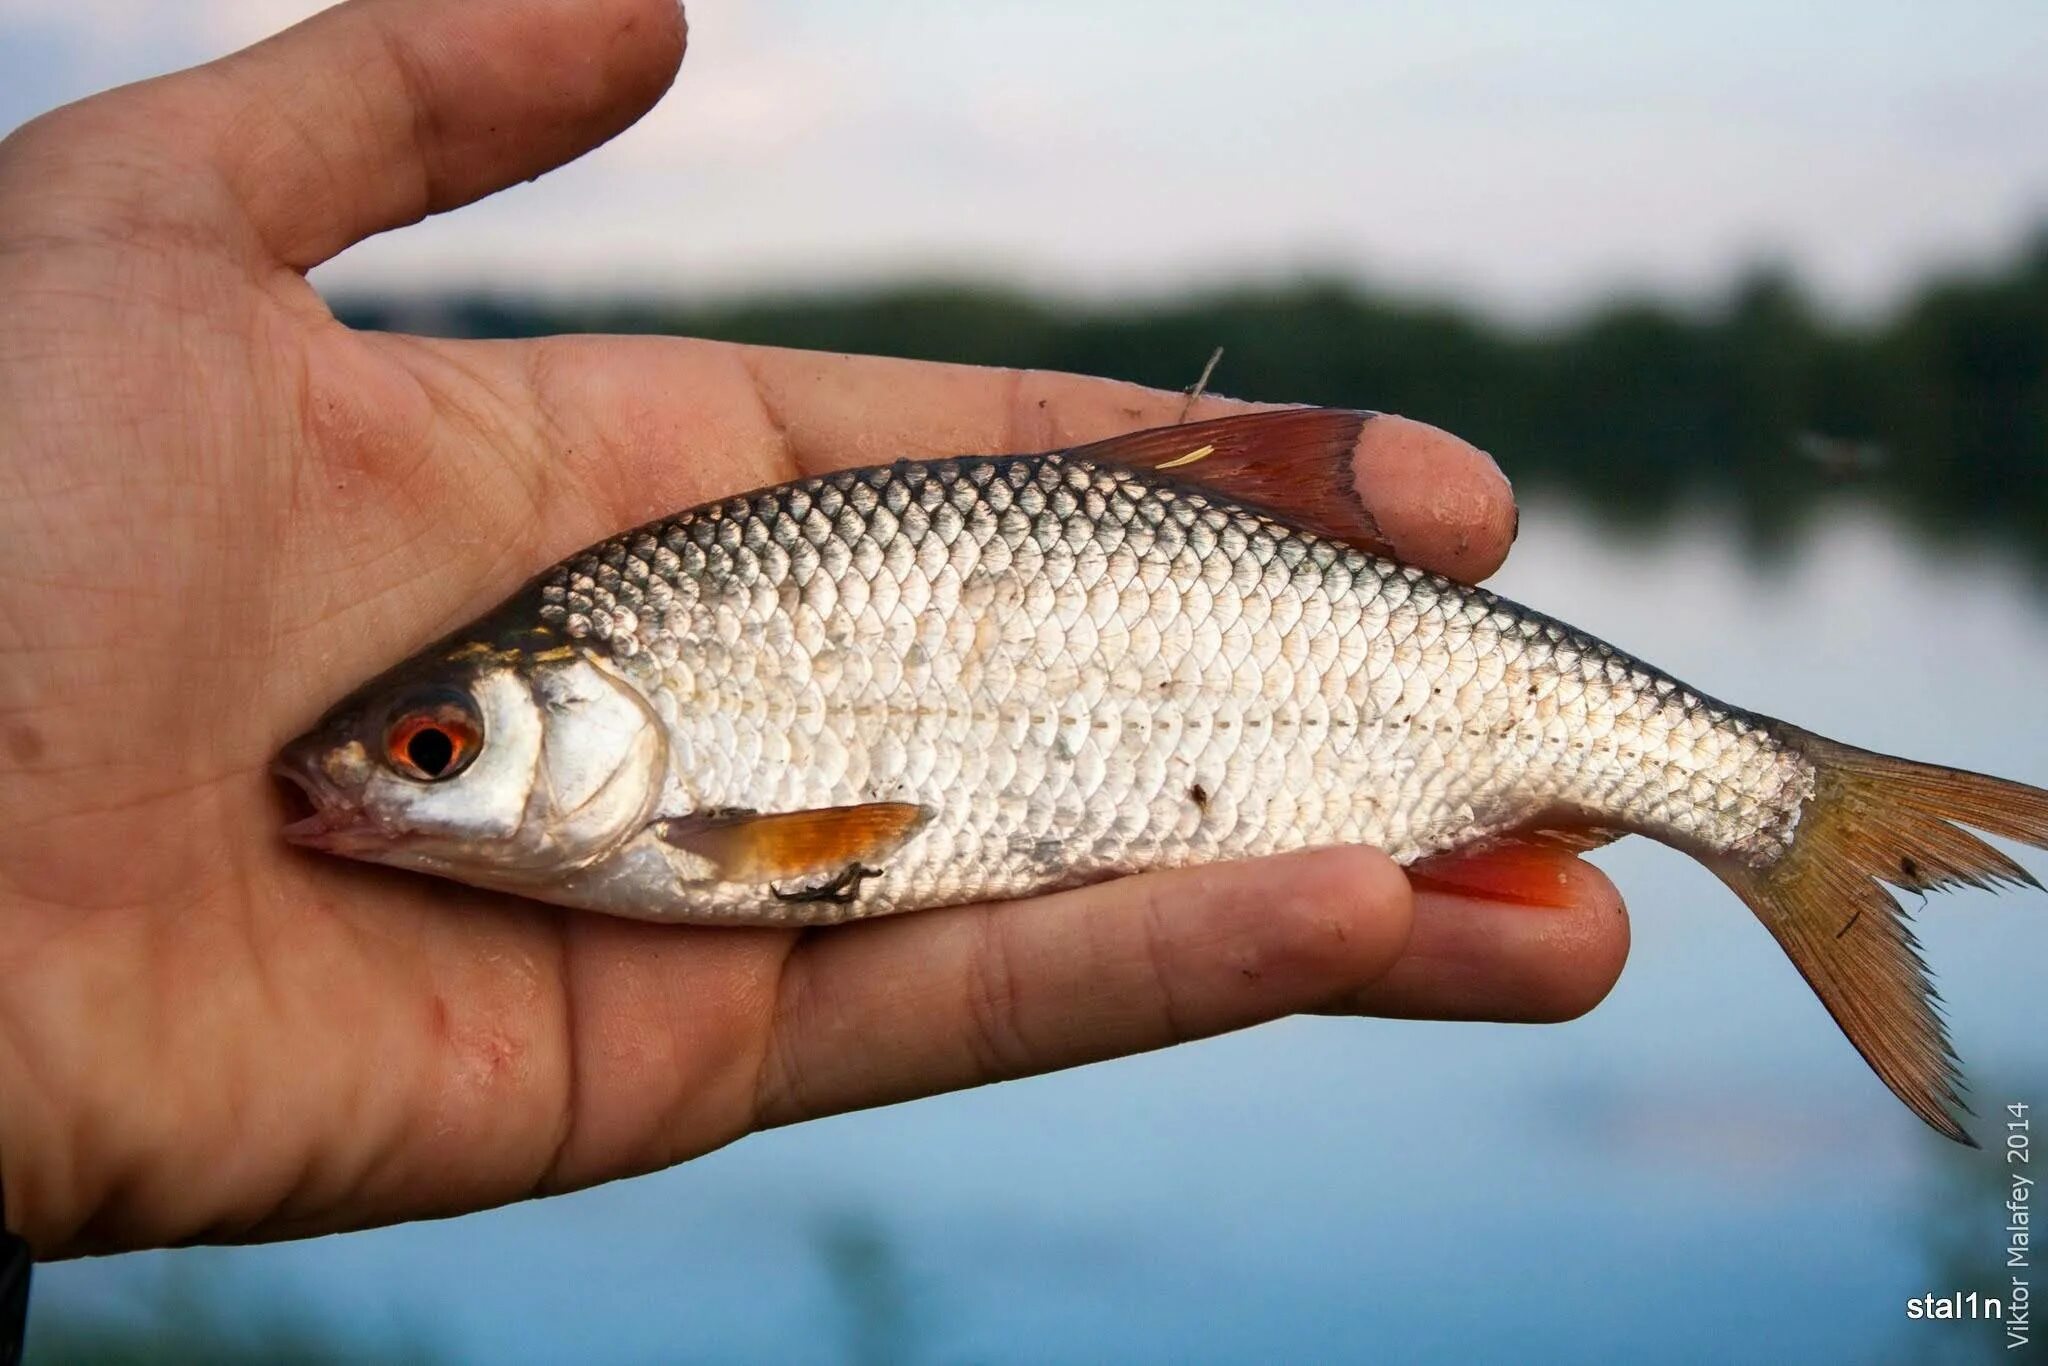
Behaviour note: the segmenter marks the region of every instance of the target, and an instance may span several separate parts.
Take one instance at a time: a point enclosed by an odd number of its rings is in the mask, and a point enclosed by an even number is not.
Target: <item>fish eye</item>
[[[386,762],[403,776],[422,782],[437,782],[457,775],[472,761],[482,745],[482,727],[473,705],[465,695],[449,690],[437,690],[431,693],[410,696],[394,709],[383,736]]]

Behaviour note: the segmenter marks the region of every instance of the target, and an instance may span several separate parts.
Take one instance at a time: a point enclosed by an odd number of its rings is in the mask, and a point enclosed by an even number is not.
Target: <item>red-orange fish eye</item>
[[[407,777],[426,782],[440,781],[460,773],[474,758],[482,743],[481,729],[466,700],[450,697],[435,697],[399,709],[388,724],[384,738],[385,758],[394,770]]]

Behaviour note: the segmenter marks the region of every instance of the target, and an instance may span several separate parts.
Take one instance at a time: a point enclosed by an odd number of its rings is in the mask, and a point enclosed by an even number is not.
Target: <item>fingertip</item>
[[[671,88],[688,50],[689,24],[686,5],[676,0],[622,0],[614,45],[620,63],[618,86],[626,100],[638,106],[635,119],[653,106]]]
[[[1486,577],[1500,567],[1515,536],[1517,517],[1511,486],[1491,457],[1470,443],[1431,424],[1383,413],[1364,425],[1353,459],[1359,494],[1399,558],[1470,583]]]
[[[1412,932],[1401,958],[1364,988],[1344,995],[1336,1008],[1344,1012],[1395,1017],[1552,1024],[1577,1018],[1595,1008],[1613,988],[1625,963],[1630,941],[1628,918],[1619,893],[1601,871],[1581,859],[1558,856],[1558,905],[1535,905],[1438,890],[1419,890],[1415,895]]]
[[[1597,1007],[1614,988],[1626,961],[1631,941],[1629,920],[1620,893],[1603,871],[1580,858],[1565,859],[1564,877],[1571,903],[1564,913],[1537,913],[1515,922],[1521,932],[1510,941],[1510,950],[1523,960],[1518,1019],[1534,1023],[1560,1023],[1579,1018]]]

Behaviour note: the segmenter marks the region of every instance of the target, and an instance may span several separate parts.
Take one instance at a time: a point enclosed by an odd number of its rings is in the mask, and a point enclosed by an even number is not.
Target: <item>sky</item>
[[[1085,295],[1173,292],[1229,280],[1337,271],[1401,293],[1467,297],[1510,312],[1549,313],[1625,289],[1704,298],[1756,262],[1788,263],[1840,308],[1877,310],[1931,270],[1993,263],[2048,218],[2048,6],[2037,0],[1862,0],[1694,5],[1522,0],[1511,3],[1228,3],[1223,0],[869,0],[692,0],[692,47],[677,89],[641,125],[572,169],[350,252],[318,275],[328,287],[408,289],[448,285],[698,296],[936,274],[990,278]],[[319,7],[310,0],[0,0],[0,128],[108,85],[189,64],[257,38]]]

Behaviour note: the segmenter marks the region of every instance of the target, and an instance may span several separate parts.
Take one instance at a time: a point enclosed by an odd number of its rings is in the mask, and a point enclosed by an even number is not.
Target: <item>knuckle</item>
[[[799,1041],[810,1035],[810,1023],[819,1012],[815,974],[794,957],[785,961],[772,999],[771,1024],[758,1062],[754,1090],[753,1107],[756,1127],[772,1127],[816,1117],[819,1108],[814,1104]]]
[[[1196,1033],[1187,1014],[1178,1003],[1175,984],[1177,979],[1172,948],[1171,910],[1166,899],[1155,892],[1147,896],[1141,931],[1145,952],[1145,963],[1150,993],[1158,1003],[1161,1036],[1171,1042],[1191,1039]]]
[[[1003,1080],[1023,1075],[1030,1070],[1032,1051],[1020,1027],[1020,985],[1015,972],[1015,959],[1002,916],[988,916],[982,922],[972,951],[968,954],[964,986],[967,1028],[964,1041],[976,1073],[987,1080]]]

